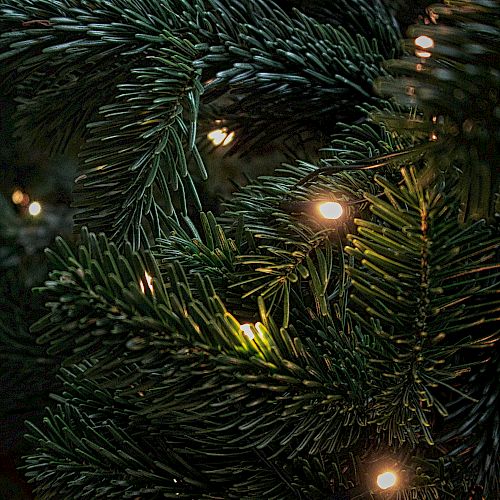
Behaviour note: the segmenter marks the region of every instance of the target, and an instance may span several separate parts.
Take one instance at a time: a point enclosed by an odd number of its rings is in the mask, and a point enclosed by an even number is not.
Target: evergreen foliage
[[[47,282],[35,290],[46,304],[46,312],[31,328],[58,369],[60,384],[42,424],[28,423],[28,438],[34,446],[23,467],[39,498],[251,498],[255,499],[394,498],[494,498],[500,495],[499,474],[499,235],[494,200],[498,195],[496,156],[500,147],[498,100],[500,5],[494,0],[452,0],[428,10],[434,23],[411,28],[409,41],[402,44],[397,3],[353,1],[276,4],[262,0],[3,0],[0,4],[0,56],[5,85],[19,96],[19,131],[61,148],[76,134],[84,137],[75,195],[79,244],[71,245],[61,237],[47,253],[51,268]],[[238,189],[219,214],[204,211],[199,182],[206,177],[198,125],[215,114],[237,134],[231,153],[244,154],[264,143],[314,137],[323,147],[309,158],[292,157],[286,164]],[[343,217],[334,221],[321,218],[315,210],[320,201],[341,202]],[[385,493],[376,485],[376,475],[388,469],[396,471],[400,482]],[[429,56],[412,57],[415,36],[433,37]]]
[[[458,177],[456,189],[464,206],[462,218],[480,219],[494,214],[495,195],[500,187],[497,167],[500,121],[499,105],[500,99],[500,76],[498,72],[498,50],[500,5],[496,1],[467,2],[449,2],[445,5],[434,5],[429,10],[430,17],[437,24],[417,25],[410,28],[408,33],[412,38],[407,48],[415,53],[401,59],[388,62],[388,67],[401,76],[395,80],[381,82],[380,87],[383,92],[388,92],[400,102],[418,108],[419,112],[409,120],[405,118],[398,120],[393,116],[388,119],[399,130],[409,129],[412,135],[430,139],[437,150],[428,160],[431,171],[446,170],[449,176]],[[432,46],[423,49],[412,42],[419,37],[426,37],[432,39]],[[424,62],[419,61],[421,55],[425,55]]]

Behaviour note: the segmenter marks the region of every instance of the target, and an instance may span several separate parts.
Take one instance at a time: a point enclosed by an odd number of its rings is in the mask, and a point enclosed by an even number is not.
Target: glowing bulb
[[[222,129],[217,129],[212,131],[207,135],[207,136],[209,140],[211,140],[214,145],[217,146],[221,145],[223,143],[227,136],[227,132],[226,132]]]
[[[152,294],[154,294],[153,281],[153,279],[151,275],[146,271],[145,274],[146,281],[149,288]],[[145,289],[142,279],[140,282],[140,287],[143,294],[145,293]]]
[[[217,129],[210,132],[206,137],[216,146],[226,146],[232,142],[234,138],[235,134],[234,132],[229,133],[226,127]]]
[[[24,194],[21,190],[17,189],[12,193],[12,202],[17,205],[21,204],[23,202],[24,198]]]
[[[241,325],[240,328],[246,336],[247,336],[249,340],[253,340],[255,336],[252,330],[252,328],[250,324],[243,324],[245,325]]]
[[[415,39],[415,45],[420,48],[425,49],[433,48],[434,47],[434,43],[433,39],[428,36],[424,35],[421,35]]]
[[[35,217],[36,216],[40,215],[42,208],[40,203],[36,201],[35,201],[31,203],[30,204],[28,208],[29,214]]]
[[[377,480],[377,484],[380,488],[384,490],[393,487],[397,482],[397,477],[395,473],[391,471],[387,471],[378,475]]]
[[[336,219],[340,218],[343,212],[343,209],[341,204],[337,202],[324,202],[319,205],[318,209],[322,216],[327,219]]]
[[[421,49],[429,49],[434,47],[434,43],[433,39],[426,35],[421,35],[414,40],[417,49],[415,52],[416,56],[422,58],[429,58],[432,54],[426,50],[418,50]]]
[[[234,132],[229,133],[222,143],[222,146],[226,146],[231,143],[234,139],[235,136],[235,132],[233,131]]]
[[[417,57],[425,59],[426,58],[430,58],[432,54],[429,52],[428,51],[416,50],[415,53]]]

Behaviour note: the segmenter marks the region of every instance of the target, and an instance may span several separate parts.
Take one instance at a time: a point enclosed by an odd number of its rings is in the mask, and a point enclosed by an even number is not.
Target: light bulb
[[[229,133],[222,143],[222,146],[226,146],[230,144],[234,139],[235,135],[235,134],[234,130],[233,132]]]
[[[323,202],[318,206],[319,211],[324,218],[329,219],[337,219],[341,217],[343,212],[343,208],[341,204],[337,202]]]
[[[23,202],[24,198],[24,194],[21,190],[17,189],[12,193],[12,197],[11,198],[13,203],[17,205],[21,204]]]
[[[429,51],[420,49],[429,49],[434,47],[434,40],[426,35],[421,35],[414,40],[417,49],[415,52],[416,56],[422,58],[428,58],[432,55]]]
[[[30,204],[28,208],[29,214],[35,217],[36,216],[40,215],[42,208],[40,203],[36,201],[35,201],[31,203]]]
[[[153,279],[151,275],[146,271],[145,274],[146,281],[149,288],[152,294],[154,294],[153,281]],[[138,283],[140,283],[140,287],[143,294],[145,293],[145,288],[142,280]]]
[[[425,49],[433,48],[434,47],[434,43],[433,39],[426,35],[421,35],[415,39],[415,45],[420,48]]]
[[[255,336],[252,330],[252,328],[250,324],[244,324],[240,326],[240,328],[245,335],[246,335],[249,340],[253,340]]]
[[[432,54],[430,52],[421,50],[416,50],[415,52],[416,56],[423,59],[430,58]]]
[[[207,138],[212,142],[214,146],[221,146],[219,145],[225,146],[229,145],[233,140],[235,135],[234,131],[229,133],[227,127],[216,129],[207,134]]]
[[[223,129],[217,129],[212,131],[207,135],[207,136],[210,141],[216,146],[218,146],[222,144],[226,138],[227,136],[227,132]]]
[[[380,488],[384,490],[393,487],[397,482],[397,475],[392,471],[387,471],[383,473],[382,473],[377,476],[377,484]]]

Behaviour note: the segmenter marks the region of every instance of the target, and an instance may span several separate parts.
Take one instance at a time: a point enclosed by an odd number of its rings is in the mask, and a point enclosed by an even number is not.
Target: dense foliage
[[[32,450],[23,467],[39,498],[429,498],[496,498],[499,494],[500,409],[498,339],[499,300],[498,159],[500,147],[500,4],[495,0],[451,1],[430,7],[408,33],[411,39],[401,43],[408,11],[402,2],[364,1],[274,3],[262,0],[4,0],[0,2],[0,57],[4,88],[18,96],[18,131],[62,149],[74,135],[84,137],[74,195],[79,243],[74,246],[60,237],[47,253],[52,268],[45,285],[37,289],[47,311],[31,328],[47,351],[47,363],[60,363],[58,388],[42,424],[28,424]],[[236,131],[231,153],[244,156],[264,144],[286,144],[290,160],[235,191],[219,215],[203,209],[202,182],[207,175],[202,154],[206,132],[217,125]],[[322,219],[316,205],[326,201],[339,201],[345,210],[337,220]],[[398,484],[384,492],[376,483],[377,475],[387,469],[398,473]]]

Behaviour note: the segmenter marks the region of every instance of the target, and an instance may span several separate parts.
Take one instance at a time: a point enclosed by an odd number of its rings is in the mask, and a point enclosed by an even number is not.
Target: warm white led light
[[[207,134],[207,138],[211,141],[214,146],[222,146],[224,147],[229,145],[233,141],[235,136],[235,132],[228,132],[228,129],[225,127],[216,129]]]
[[[434,47],[434,43],[433,39],[426,35],[421,35],[415,39],[415,45],[420,48],[423,49],[427,49],[432,48]]]
[[[391,471],[387,471],[383,473],[382,473],[377,476],[377,484],[382,490],[388,489],[394,486],[397,482],[397,477],[395,473]]]
[[[417,57],[424,59],[430,58],[432,54],[430,52],[422,50],[416,50],[415,53]]]
[[[21,190],[17,189],[12,193],[12,197],[11,198],[13,203],[17,205],[21,204],[23,202],[24,198],[24,194]]]
[[[234,139],[235,135],[235,134],[234,130],[233,132],[229,133],[222,143],[222,146],[226,146],[230,144]]]
[[[244,324],[240,326],[240,328],[245,335],[247,336],[249,340],[253,340],[255,336],[251,326],[250,324]]]
[[[207,135],[207,136],[210,141],[216,146],[218,146],[222,144],[226,138],[227,136],[227,132],[223,129],[217,129],[212,131]]]
[[[429,49],[434,47],[434,40],[426,35],[421,35],[415,39],[415,43],[416,49],[415,53],[417,57],[425,59],[430,58],[432,54],[427,50],[421,50],[424,49]]]
[[[36,201],[33,202],[29,204],[28,210],[29,214],[35,217],[36,216],[40,215],[42,208],[40,203]]]
[[[149,288],[152,294],[154,294],[153,281],[153,279],[151,275],[146,271],[145,274],[146,281]],[[140,282],[140,286],[142,293],[145,293],[145,289],[142,279]]]
[[[337,202],[324,202],[319,205],[318,209],[322,216],[327,219],[337,219],[341,217],[343,212],[343,208],[341,204]]]

